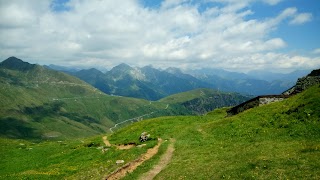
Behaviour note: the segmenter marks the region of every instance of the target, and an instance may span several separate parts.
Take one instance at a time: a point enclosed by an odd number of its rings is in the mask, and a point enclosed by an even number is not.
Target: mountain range
[[[112,68],[111,70],[104,73],[94,68],[75,71],[74,69],[58,68],[52,65],[47,67],[57,70],[62,70],[67,73],[83,80],[105,93],[121,96],[140,98],[151,100],[158,100],[172,94],[183,92],[199,88],[209,88],[229,92],[237,92],[243,94],[257,96],[257,95],[274,94],[278,94],[293,86],[297,79],[297,78],[307,74],[310,71],[297,71],[287,74],[275,73],[259,71],[252,71],[247,74],[217,69],[203,69],[183,71],[177,68],[168,68],[164,70],[157,69],[151,66],[146,66],[141,68],[137,67],[132,67],[123,63]]]
[[[11,57],[0,63],[0,136],[15,138],[40,138],[44,139],[57,138],[84,137],[109,131],[109,129],[117,124],[129,119],[138,120],[145,118],[173,115],[180,115],[203,114],[219,107],[230,106],[246,101],[250,97],[235,93],[227,93],[210,89],[196,89],[190,92],[184,92],[166,99],[156,101],[127,97],[122,97],[105,93],[76,77],[65,73],[34,64],[30,64],[14,57]],[[155,97],[156,93],[152,94],[152,89],[147,88],[153,84],[139,81],[145,78],[139,69],[130,68],[128,65],[122,64],[110,72],[115,83],[113,86],[100,86],[106,88],[114,88],[119,92],[130,92],[125,88],[136,89],[135,85],[138,84],[140,88],[146,86],[141,92],[145,92],[151,97]],[[162,72],[146,66],[142,71],[149,76],[149,80],[158,81],[158,84],[163,84],[163,88],[155,92],[161,92],[173,85],[178,79],[170,73],[163,73],[168,76],[161,79],[155,79],[160,75],[155,75]],[[106,80],[104,74],[92,68],[91,70],[81,71],[82,77],[88,80],[100,77],[101,81]],[[173,102],[174,96],[183,97],[183,100]],[[176,86],[169,93],[179,92],[179,88]],[[180,82],[181,87],[185,82]],[[123,88],[115,88],[116,85]],[[152,74],[154,79],[150,78]],[[190,88],[193,86],[186,86]]]
[[[112,133],[103,133],[91,137],[60,140],[40,141],[0,137],[0,179],[122,179],[126,180],[137,179],[151,179],[156,175],[155,179],[319,179],[320,165],[319,159],[320,155],[320,118],[320,86],[317,84],[305,90],[282,101],[256,107],[236,115],[227,117],[226,108],[217,109],[202,116],[166,116],[140,121],[119,129]],[[162,100],[178,103],[193,98],[194,92],[186,96],[175,95]],[[140,143],[139,138],[142,132],[147,132],[149,137],[147,141]]]
[[[205,88],[200,88],[167,96],[156,101],[106,94],[93,86],[74,76],[38,65],[27,63],[13,56],[0,63],[0,179],[144,179],[155,176],[159,179],[308,179],[318,179],[320,170],[320,143],[320,110],[320,69],[314,70],[307,76],[299,79],[294,87],[289,89],[287,98],[280,101],[257,106],[232,116],[227,116],[228,106],[236,105],[250,98],[240,94]],[[146,82],[151,79],[148,85],[161,84],[167,87],[173,84],[174,80],[183,79],[189,82],[199,82],[195,75],[187,74],[175,68],[170,68],[164,71],[156,70],[152,67],[136,68],[121,64],[120,68],[112,70],[112,77],[115,82],[120,81],[120,85],[126,84],[125,79],[137,82]],[[142,132],[148,133],[148,140],[144,142],[139,141]],[[165,72],[169,80],[167,85],[164,79],[158,79],[159,74]],[[106,73],[90,69],[104,77]],[[206,76],[217,76],[208,72]],[[93,73],[88,73],[86,77],[91,77]],[[244,78],[248,74],[238,74]],[[124,74],[123,69],[128,69]]]

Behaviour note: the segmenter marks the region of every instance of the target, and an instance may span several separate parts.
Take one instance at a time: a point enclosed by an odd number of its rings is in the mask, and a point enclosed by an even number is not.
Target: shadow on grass
[[[21,120],[12,117],[9,117],[5,118],[0,118],[0,136],[4,137],[11,138],[28,139],[41,138],[41,134],[34,128],[30,127],[31,126],[27,123]]]

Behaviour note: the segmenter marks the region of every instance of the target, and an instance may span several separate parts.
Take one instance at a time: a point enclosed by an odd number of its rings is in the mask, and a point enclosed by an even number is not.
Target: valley
[[[242,180],[320,180],[320,5],[319,0],[298,1],[280,0],[60,0],[0,0],[0,180],[183,180],[217,180],[221,179]]]
[[[135,147],[124,150],[119,150],[114,146],[105,146],[101,135],[89,138],[84,138],[72,140],[36,142],[1,138],[1,169],[0,177],[7,179],[35,178],[46,179],[100,179],[106,177],[125,164],[140,158],[150,148],[155,147],[159,138],[164,140],[159,148],[158,153],[140,165],[132,172],[126,175],[123,179],[139,179],[144,173],[148,172],[161,161],[162,156],[170,146],[170,139],[175,138],[173,155],[168,164],[156,175],[154,179],[204,179],[208,178],[219,179],[225,178],[280,179],[284,178],[303,179],[317,179],[319,175],[320,165],[318,160],[320,156],[320,131],[319,111],[320,99],[320,86],[316,85],[301,93],[285,100],[251,109],[231,117],[226,117],[226,108],[218,109],[203,116],[182,116],[162,117],[141,121],[120,129],[111,134],[107,134],[109,142],[113,145],[133,143],[137,145],[143,144],[138,140],[140,133],[145,131],[151,134],[151,139],[142,147]],[[116,164],[116,160],[123,160],[124,164]],[[102,148],[107,150],[101,152]]]
[[[142,179],[148,177],[155,179],[271,179],[318,179],[320,170],[320,130],[320,101],[319,70],[312,71],[309,76],[299,79],[296,85],[286,93],[294,92],[291,96],[278,102],[256,106],[234,115],[226,116],[231,107],[240,104],[252,98],[251,96],[205,88],[198,88],[188,91],[170,95],[155,101],[107,94],[76,77],[38,65],[30,64],[19,59],[12,57],[0,63],[0,155],[0,179],[101,179],[117,177],[124,179]],[[142,132],[150,134],[148,141],[142,142],[138,139]]]
[[[0,135],[13,138],[58,139],[85,137],[112,131],[116,128],[121,127],[136,121],[148,118],[164,116],[179,115],[204,114],[218,107],[234,105],[251,97],[235,93],[223,93],[218,91],[210,90],[206,90],[206,97],[203,97],[199,89],[192,92],[179,94],[179,96],[189,96],[189,94],[194,94],[193,98],[178,102],[152,101],[141,99],[112,95],[108,95],[75,77],[61,72],[45,68],[39,65],[33,65],[16,58],[12,57],[4,61],[0,65],[0,80],[1,86],[0,93],[1,102],[0,118],[1,128]],[[198,106],[191,106],[192,101],[196,101]],[[215,96],[220,97],[217,99],[209,98]]]
[[[217,89],[226,92],[235,92],[247,95],[252,95],[254,96],[268,94],[278,94],[293,86],[297,78],[305,75],[310,71],[297,71],[287,74],[279,74],[268,72],[251,72],[249,75],[242,73],[231,72],[219,69],[209,69],[187,70],[183,71],[177,68],[157,69],[151,66],[139,67],[132,67],[123,63],[113,67],[110,71],[102,72],[94,68],[75,71],[74,68],[69,68],[52,65],[46,67],[67,73],[68,74],[75,76],[88,83],[106,94],[110,94],[138,98],[155,101],[167,96],[200,88]]]

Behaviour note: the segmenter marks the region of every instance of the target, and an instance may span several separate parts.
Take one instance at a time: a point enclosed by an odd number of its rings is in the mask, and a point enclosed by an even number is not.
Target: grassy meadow
[[[36,142],[1,138],[0,179],[101,179],[119,167],[114,161],[122,159],[128,162],[136,158],[157,143],[156,139],[160,137],[165,140],[172,138],[176,140],[174,144],[175,150],[171,161],[167,167],[157,175],[155,179],[320,179],[320,87],[317,85],[301,93],[283,101],[270,104],[251,109],[231,117],[226,117],[226,108],[221,108],[202,116],[170,116],[141,121],[120,129],[111,134],[106,134],[112,144],[140,143],[138,139],[141,133],[145,131],[151,134],[152,140],[147,141],[147,146],[141,148],[135,147],[128,150],[119,150],[113,147],[103,153],[101,149],[104,145],[102,139],[103,135],[96,136],[91,138],[62,141],[48,141]],[[165,152],[169,141],[164,141],[159,150],[158,154],[138,167],[134,172],[123,179],[137,179],[142,173],[151,169],[159,160],[161,155]]]

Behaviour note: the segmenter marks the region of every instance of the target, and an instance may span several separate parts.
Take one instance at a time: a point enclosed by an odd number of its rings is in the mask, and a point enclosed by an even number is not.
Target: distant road
[[[142,118],[146,116],[151,115],[156,112],[154,110],[153,112],[146,114],[136,117],[128,119],[114,125],[114,127],[112,127],[109,129],[112,133],[114,131],[112,129],[116,128],[117,126],[126,122],[130,121],[134,121],[134,120],[138,121],[142,120]]]
[[[150,113],[149,113],[136,117],[125,120],[114,125],[114,126],[108,129],[112,132],[114,132],[113,129],[117,127],[119,125],[129,121],[135,121],[133,120],[138,121],[143,120],[143,117],[151,115],[159,111],[154,111]],[[169,105],[168,103],[165,108],[166,109],[168,109]]]

